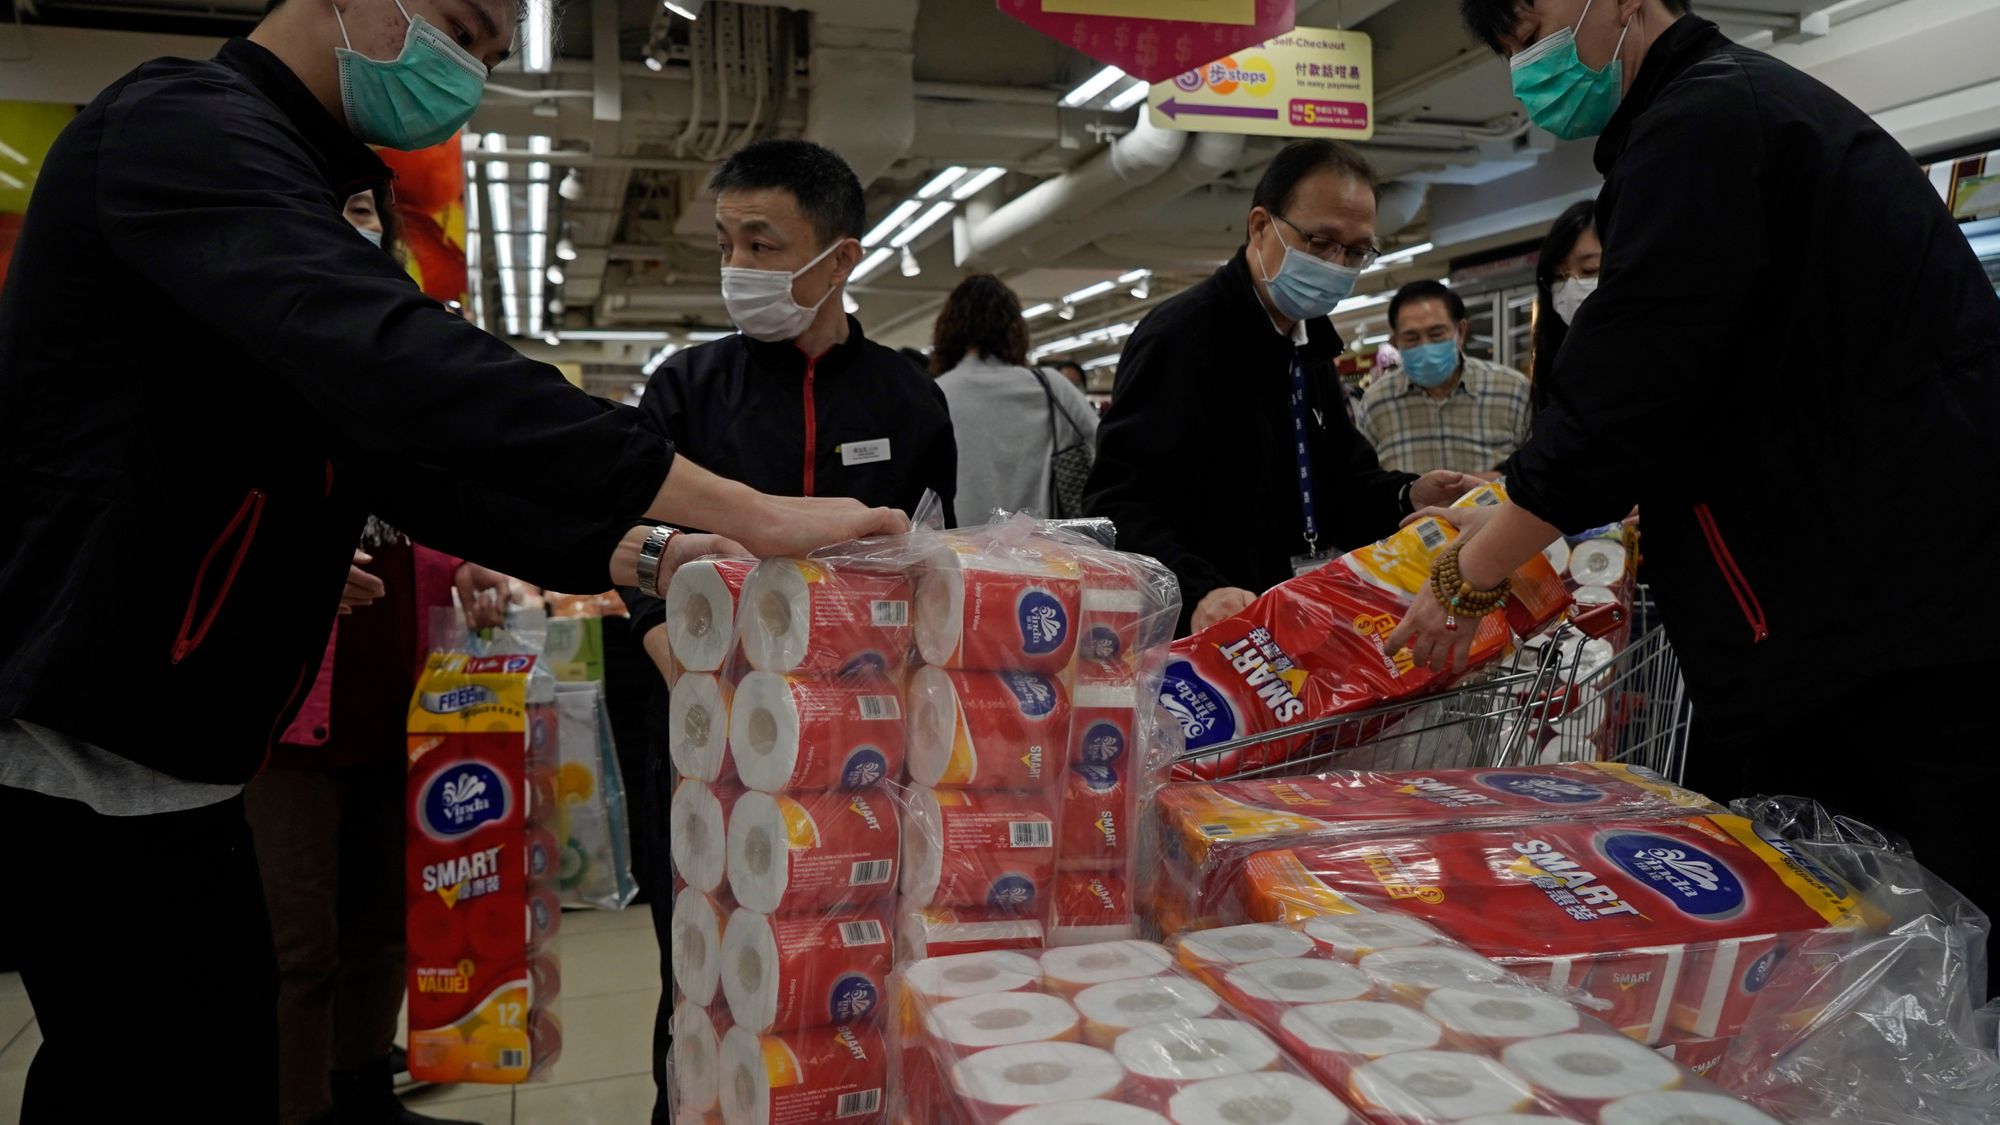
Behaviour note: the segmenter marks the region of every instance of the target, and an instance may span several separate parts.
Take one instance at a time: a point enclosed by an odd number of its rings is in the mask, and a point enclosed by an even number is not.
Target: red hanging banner
[[[1292,30],[1296,22],[1296,0],[1241,0],[1225,7],[1254,6],[1250,22],[1204,22],[1182,18],[1135,18],[1121,15],[1089,14],[1088,9],[1111,11],[1129,10],[1131,5],[1114,0],[1104,4],[1074,0],[996,0],[999,10],[1048,36],[1148,82],[1159,82]],[[1197,6],[1182,2],[1154,5],[1154,10],[1193,11]]]

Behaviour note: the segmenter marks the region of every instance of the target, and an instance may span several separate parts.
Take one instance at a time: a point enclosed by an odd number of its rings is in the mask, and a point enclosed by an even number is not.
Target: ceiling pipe
[[[1197,133],[1172,167],[1153,181],[1088,212],[1072,222],[1051,224],[1047,233],[1035,238],[1024,251],[1038,261],[1050,261],[1091,242],[1105,232],[1128,229],[1152,217],[1165,205],[1211,183],[1236,168],[1243,155],[1246,139],[1242,134],[1220,133]]]
[[[1048,224],[1112,205],[1120,198],[1160,177],[1175,163],[1188,143],[1188,133],[1153,126],[1147,117],[1140,117],[1134,129],[1072,170],[1039,184],[978,221],[961,221],[955,224],[955,259],[960,267],[978,269],[1035,264],[1030,246],[1044,234]]]

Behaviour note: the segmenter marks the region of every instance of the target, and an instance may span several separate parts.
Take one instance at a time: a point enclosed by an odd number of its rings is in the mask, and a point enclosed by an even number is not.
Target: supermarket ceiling
[[[1079,90],[1104,68],[998,12],[992,0],[798,0],[795,8],[716,0],[675,0],[695,21],[654,0],[571,0],[550,20],[554,33],[494,75],[467,140],[483,320],[534,355],[582,364],[594,390],[618,395],[663,348],[727,327],[719,302],[707,174],[732,148],[760,136],[809,136],[845,154],[869,186],[869,221],[882,224],[866,274],[851,288],[867,331],[892,345],[924,345],[941,299],[964,272],[994,270],[1009,280],[1033,309],[1036,342],[1092,357],[1113,357],[1127,325],[1148,306],[1205,274],[1238,245],[1250,189],[1277,139],[1150,130],[1133,81],[1111,74],[1097,91]],[[1509,93],[1506,65],[1465,37],[1451,0],[1299,0],[1300,26],[1360,29],[1373,39],[1376,134],[1364,148],[1390,182],[1381,209],[1384,246],[1405,251],[1363,280],[1362,295],[1442,271],[1449,259],[1518,241],[1597,186],[1587,144],[1563,144],[1526,125]],[[1990,0],[1696,0],[1696,8],[1742,42],[1773,51],[1844,92],[1921,154],[2000,133],[2000,91],[1989,45],[2000,41],[2000,5]],[[200,54],[254,22],[262,0],[17,0],[20,26],[1,30],[0,98],[81,102],[139,60],[162,53]],[[542,55],[545,72],[522,70]]]

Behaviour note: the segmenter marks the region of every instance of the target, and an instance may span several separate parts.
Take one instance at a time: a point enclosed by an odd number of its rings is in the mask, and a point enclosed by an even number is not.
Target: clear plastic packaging
[[[709,560],[678,572],[667,590],[669,637],[684,671],[669,713],[672,760],[685,775],[673,794],[670,831],[677,891],[672,954],[678,1019],[695,1034],[688,1062],[673,1061],[672,1100],[683,1115],[716,1113],[729,1125],[777,1125],[829,1118],[866,1125],[881,1116],[889,1094],[882,1040],[882,993],[893,964],[938,953],[992,953],[1135,934],[1133,835],[1143,763],[1152,757],[1158,683],[1178,605],[1172,575],[1150,560],[1115,553],[1089,534],[1026,519],[947,533],[920,517],[914,534],[829,548],[807,559]]]

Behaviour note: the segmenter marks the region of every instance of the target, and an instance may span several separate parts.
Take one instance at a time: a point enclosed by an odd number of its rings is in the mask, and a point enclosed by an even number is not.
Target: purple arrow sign
[[[1171,96],[1158,107],[1159,111],[1175,121],[1180,113],[1213,116],[1276,119],[1279,112],[1274,108],[1239,107],[1190,104],[1179,103]]]

